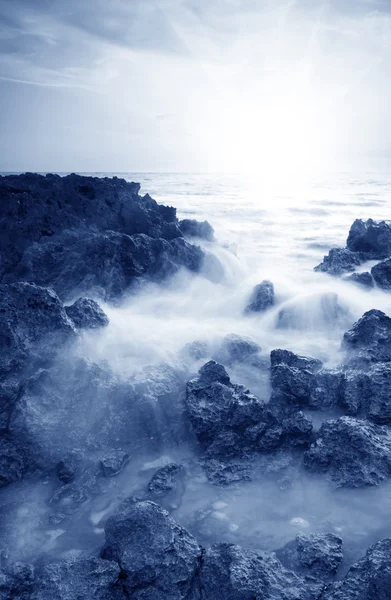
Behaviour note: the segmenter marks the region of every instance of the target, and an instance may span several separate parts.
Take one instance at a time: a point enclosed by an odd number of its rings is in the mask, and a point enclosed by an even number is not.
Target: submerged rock
[[[369,485],[376,485],[385,479],[391,476],[391,432],[385,427],[371,424],[365,421],[355,419],[351,417],[340,417],[340,418],[323,423],[314,444],[304,455],[304,466],[311,472],[327,473],[328,477],[340,487],[359,487]]]
[[[373,309],[368,311],[355,323],[351,329],[344,334],[342,344],[342,348],[346,351],[349,362],[353,361],[366,363],[377,362],[386,362],[391,361],[391,318],[381,311]]]
[[[223,340],[219,350],[215,353],[214,358],[216,361],[228,366],[234,365],[235,363],[246,364],[257,367],[262,366],[262,360],[260,359],[260,355],[262,348],[255,342],[249,338],[244,337],[233,334],[228,334]]]
[[[182,465],[174,463],[169,463],[157,471],[149,482],[148,489],[150,493],[157,497],[161,497],[175,491],[178,486],[178,479],[183,475],[184,469]]]
[[[337,293],[329,292],[296,297],[285,304],[278,313],[276,326],[283,329],[304,330],[309,331],[322,329],[326,329],[337,326],[344,322],[349,313],[347,306],[340,302]]]
[[[153,599],[182,600],[189,598],[196,571],[200,568],[201,556],[201,548],[191,534],[177,524],[167,511],[151,501],[135,502],[130,500],[123,503],[115,514],[108,519],[105,528],[106,540],[101,557],[119,562],[125,595],[135,599]]]
[[[363,558],[351,567],[342,581],[337,582],[330,586],[322,597],[323,600],[389,600],[391,587],[391,539],[385,539],[370,547]]]
[[[314,268],[314,271],[321,272],[325,272],[338,277],[344,273],[354,271],[356,267],[360,265],[362,261],[362,257],[357,253],[345,248],[332,248],[327,256],[325,256],[322,262]]]
[[[100,460],[100,464],[102,472],[105,477],[111,477],[116,475],[120,473],[129,461],[130,459],[129,455],[125,452],[121,450],[114,450],[108,454]]]
[[[378,223],[369,218],[366,222],[357,218],[351,226],[347,240],[347,248],[355,253],[359,252],[363,254],[366,259],[382,259],[391,255],[391,228],[383,221]]]
[[[201,222],[193,219],[186,219],[179,221],[179,228],[183,235],[190,237],[196,237],[204,239],[208,241],[214,241],[214,230],[212,226],[206,221]]]
[[[371,269],[371,273],[376,284],[381,288],[388,291],[391,290],[391,258],[377,264]]]
[[[95,329],[107,326],[109,324],[109,320],[107,316],[100,307],[98,303],[91,299],[87,298],[79,298],[75,303],[70,306],[66,306],[65,309],[66,313],[73,322],[77,328],[91,329]]]
[[[263,280],[259,285],[255,286],[251,295],[249,301],[245,310],[245,314],[248,314],[256,312],[263,312],[274,305],[275,299],[274,286],[272,282],[268,280]]]
[[[277,551],[277,556],[285,567],[289,568],[302,575],[307,575],[327,581],[334,577],[343,558],[342,545],[342,539],[332,533],[322,534],[307,534],[301,533],[296,536],[296,539]]]
[[[368,288],[373,288],[374,286],[374,280],[370,272],[363,272],[357,273],[355,272],[348,276],[344,277],[344,281],[348,281],[359,285]]]

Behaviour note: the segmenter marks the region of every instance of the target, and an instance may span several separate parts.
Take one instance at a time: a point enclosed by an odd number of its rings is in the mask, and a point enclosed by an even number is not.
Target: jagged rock
[[[353,252],[349,249],[343,248],[332,248],[327,256],[325,256],[322,262],[314,268],[314,271],[319,272],[328,272],[330,275],[339,276],[345,273],[354,271],[356,267],[360,265],[363,259],[357,252]]]
[[[247,306],[245,310],[245,314],[257,312],[263,312],[274,305],[275,299],[274,286],[272,282],[268,280],[261,281],[261,283],[254,287]]]
[[[108,519],[105,527],[106,541],[101,557],[118,562],[121,567],[123,586],[126,594],[135,599],[154,599],[181,600],[189,597],[196,571],[199,569],[201,560],[201,549],[195,539],[182,527],[176,524],[168,512],[153,502],[148,501],[136,502],[130,500],[123,503],[115,514]]]
[[[214,458],[205,460],[202,464],[206,475],[209,481],[214,484],[219,486],[236,484],[240,482],[251,481],[251,469],[250,465],[244,462],[236,461],[219,460]]]
[[[376,284],[381,288],[388,291],[391,290],[391,258],[379,263],[372,267],[371,272],[373,278]]]
[[[182,237],[170,241],[150,237],[144,234],[130,235],[111,231],[101,232],[77,229],[63,231],[43,241],[34,243],[26,248],[20,261],[11,274],[7,275],[4,280],[19,280],[32,281],[40,285],[53,287],[63,301],[72,300],[76,294],[89,294],[108,300],[115,300],[129,288],[142,278],[160,281],[175,274],[182,266],[192,271],[200,271],[206,254],[197,246],[191,245]]]
[[[349,417],[340,417],[340,418],[323,423],[319,431],[317,439],[313,445],[304,455],[304,465],[310,472],[323,472],[340,487],[359,487],[367,485],[376,485],[385,479],[391,476],[391,434],[387,428]]]
[[[94,300],[87,298],[79,298],[75,303],[70,306],[66,306],[65,309],[66,313],[73,322],[77,328],[95,329],[107,326],[109,324],[109,320],[107,316],[100,307]]]
[[[347,352],[348,356],[349,362],[367,363],[376,362],[386,362],[391,361],[391,318],[381,311],[373,309],[364,314],[343,337],[342,348]]]
[[[347,240],[347,248],[353,252],[360,252],[368,259],[382,259],[391,255],[391,229],[384,221],[377,223],[370,219],[365,222],[358,218],[351,226]]]
[[[0,600],[30,600],[33,598],[32,594],[34,590],[34,570],[32,566],[21,563],[14,563],[10,565],[5,565],[0,571]]]
[[[76,450],[72,450],[61,460],[57,463],[56,468],[56,473],[58,477],[63,483],[67,484],[73,481],[77,472],[80,467],[82,460],[82,453]]]
[[[26,465],[27,463],[25,455],[19,450],[12,440],[4,436],[0,441],[0,487],[2,487],[17,480],[22,478],[26,470]]]
[[[169,463],[157,471],[149,482],[148,489],[150,493],[157,497],[161,497],[171,493],[175,492],[178,486],[178,480],[183,475],[184,469],[182,465],[174,463]]]
[[[350,568],[345,577],[340,581],[335,583],[329,587],[322,598],[322,600],[389,600],[391,587],[391,539],[385,539],[370,547],[363,558]]]
[[[343,278],[345,282],[346,281],[352,282],[360,285],[361,286],[369,288],[373,288],[374,286],[374,280],[370,272],[365,272],[357,273],[355,272],[350,275]]]
[[[299,533],[294,541],[290,542],[280,550],[277,551],[277,556],[284,566],[302,575],[308,575],[326,581],[330,580],[336,573],[343,558],[342,545],[343,543],[341,538],[332,533],[322,534],[309,534]]]
[[[48,600],[52,599],[61,600],[120,600],[123,596],[116,589],[120,573],[120,569],[117,563],[97,558],[83,557],[50,564],[39,569],[36,573],[31,600]]]
[[[240,446],[231,447],[231,451],[240,454],[246,444],[246,429],[266,419],[265,404],[240,385],[232,384],[228,375],[223,366],[211,360],[199,370],[199,377],[187,382],[187,397],[186,401],[191,423],[199,441],[209,448],[215,441],[217,445],[216,451],[220,446],[217,440],[229,433],[236,434],[235,439]],[[232,443],[232,434],[229,439]],[[227,446],[223,442],[223,447]]]
[[[121,450],[114,450],[108,454],[100,460],[100,464],[102,472],[105,477],[111,477],[116,475],[120,473],[129,461],[130,457],[127,453]]]
[[[307,296],[296,297],[285,304],[278,313],[277,318],[276,327],[284,329],[309,330],[328,329],[339,325],[345,321],[349,313],[346,305],[341,303],[336,293],[330,292],[328,293],[318,293]]]
[[[190,237],[196,237],[204,239],[208,241],[214,241],[214,230],[212,226],[206,221],[201,222],[193,219],[186,219],[179,221],[179,228],[183,235]]]
[[[242,363],[257,367],[263,364],[260,355],[262,348],[257,343],[248,338],[242,337],[235,334],[229,334],[224,338],[220,347],[213,357],[218,362],[228,366],[234,365],[236,363]]]
[[[350,415],[364,415],[370,420],[378,424],[391,424],[391,365],[387,363],[377,363],[366,372],[358,371],[351,371],[346,374],[346,381],[344,393],[344,406]]]
[[[217,544],[205,551],[201,569],[199,575],[202,598],[217,600],[226,600],[230,598],[237,600],[316,600],[320,597],[324,586],[313,581],[307,583],[297,575],[285,569],[273,553],[268,553],[259,551],[245,550],[236,545],[228,544]]]
[[[282,421],[282,430],[281,434],[284,440],[285,438],[289,444],[293,446],[299,446],[308,445],[312,440],[312,435],[313,425],[311,420],[300,411],[293,416]]]

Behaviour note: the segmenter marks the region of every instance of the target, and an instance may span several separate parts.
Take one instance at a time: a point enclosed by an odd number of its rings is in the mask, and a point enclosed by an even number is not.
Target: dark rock
[[[272,394],[270,402],[271,406],[282,407],[297,406],[302,407],[311,405],[311,399],[316,387],[316,375],[322,367],[322,363],[316,359],[300,356],[286,350],[277,349],[271,352],[271,378]]]
[[[107,326],[109,324],[109,320],[107,316],[100,307],[94,300],[87,298],[79,298],[73,305],[64,307],[66,312],[77,328],[95,329]]]
[[[97,558],[75,558],[41,567],[36,574],[31,600],[47,600],[51,599],[62,600],[114,600],[122,598],[116,590],[120,569],[117,563]]]
[[[301,533],[296,536],[296,539],[277,551],[277,556],[284,566],[302,575],[308,575],[326,581],[330,580],[336,573],[343,558],[342,545],[342,539],[332,533],[322,534],[305,534]]]
[[[391,539],[384,539],[369,548],[365,556],[350,568],[348,572],[342,581],[337,582],[330,586],[322,598],[324,600],[389,600],[391,587]]]
[[[351,371],[347,373],[344,394],[344,406],[349,414],[355,415],[359,414],[378,424],[391,424],[391,365],[388,363],[377,363],[366,372],[356,371]]]
[[[135,599],[154,599],[181,600],[189,597],[196,572],[200,568],[201,549],[195,539],[183,528],[176,524],[167,511],[150,501],[134,502],[130,500],[122,504],[117,513],[108,519],[105,527],[106,541],[101,557],[118,562],[121,568],[123,585],[126,594]]]
[[[319,431],[317,439],[311,448],[304,455],[304,465],[310,472],[324,472],[340,487],[359,487],[367,485],[376,485],[385,479],[391,476],[391,434],[387,428],[349,417],[340,417],[340,418],[323,423]]]
[[[287,440],[290,445],[299,446],[309,445],[312,440],[312,435],[313,425],[311,420],[300,411],[293,416],[282,421],[282,436]]]
[[[58,477],[63,483],[67,484],[73,481],[82,461],[81,451],[72,450],[61,460],[57,463],[56,468],[56,473]]]
[[[157,471],[153,476],[148,486],[149,492],[158,497],[164,496],[175,491],[178,485],[178,478],[183,474],[184,470],[182,465],[174,463],[169,463]]]
[[[30,600],[33,598],[32,594],[34,590],[34,570],[32,566],[21,563],[15,563],[5,566],[0,572],[0,600]]]
[[[256,286],[255,286],[253,290],[245,311],[246,314],[257,312],[263,312],[274,305],[275,299],[274,286],[272,282],[268,280],[265,280]]]
[[[354,361],[367,363],[374,362],[386,362],[391,361],[391,318],[381,311],[373,309],[364,314],[343,337],[342,348],[347,352],[350,362]]]
[[[16,446],[11,439],[4,436],[0,440],[0,487],[2,487],[17,480],[22,478],[26,470],[27,461],[25,456]]]
[[[219,350],[215,353],[214,358],[216,361],[228,366],[234,365],[236,363],[242,363],[257,367],[261,364],[259,358],[262,348],[255,342],[248,338],[242,337],[235,334],[228,334],[223,340]]]
[[[204,239],[208,241],[214,241],[214,230],[212,226],[206,221],[201,222],[196,220],[190,219],[185,219],[180,221],[179,222],[179,228],[183,235],[190,237],[196,237]]]
[[[114,450],[108,454],[100,460],[100,463],[103,474],[106,477],[111,477],[116,475],[120,473],[129,461],[129,455],[125,452],[121,450]]]
[[[371,272],[376,284],[381,288],[388,291],[391,290],[391,258],[379,263],[372,267]]]
[[[318,265],[314,268],[314,271],[321,272],[325,272],[335,276],[339,276],[344,273],[354,271],[356,267],[360,265],[363,259],[357,252],[352,252],[351,250],[344,248],[332,248],[327,256],[324,257],[323,262]]]
[[[229,544],[217,544],[205,551],[199,576],[202,598],[217,600],[262,600],[317,600],[320,596],[324,586],[313,582],[306,582],[297,575],[285,569],[273,553],[268,553],[259,551],[245,550],[238,546]]]
[[[391,255],[391,229],[384,221],[377,223],[370,219],[365,222],[358,218],[351,226],[347,240],[347,248],[353,252],[360,252],[368,259],[380,259],[385,258]]]
[[[370,272],[365,272],[357,273],[355,272],[348,276],[344,277],[344,281],[347,281],[358,284],[361,286],[369,288],[373,288],[374,286],[374,280]]]
[[[214,484],[222,486],[235,484],[240,482],[251,481],[251,466],[245,462],[235,461],[219,460],[214,458],[203,461],[204,470],[209,481]]]

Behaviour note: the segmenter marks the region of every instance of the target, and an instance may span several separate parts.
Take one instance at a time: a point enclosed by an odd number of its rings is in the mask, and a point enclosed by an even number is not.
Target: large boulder
[[[297,535],[295,540],[285,545],[282,549],[277,551],[277,555],[283,565],[302,575],[307,575],[327,581],[335,576],[343,558],[342,545],[342,539],[334,534],[330,533],[324,534],[313,533],[309,534],[301,533]]]
[[[296,574],[284,568],[274,554],[254,550],[245,550],[234,544],[216,544],[207,550],[203,557],[202,565],[199,575],[202,598],[213,600],[256,600],[317,600],[321,595],[324,585],[313,581],[306,582]]]
[[[64,307],[66,312],[77,328],[88,329],[96,329],[107,326],[109,324],[109,320],[107,316],[100,307],[98,303],[91,299],[87,298],[80,298],[69,306]]]
[[[387,259],[379,263],[372,267],[371,272],[373,278],[376,284],[381,288],[388,291],[391,290],[391,259]]]
[[[347,241],[347,247],[350,251],[362,253],[367,259],[382,259],[391,255],[391,227],[383,221],[378,223],[369,218],[366,222],[360,219],[356,219],[350,229]]]
[[[272,282],[268,280],[265,280],[256,286],[255,286],[250,297],[247,305],[245,309],[245,314],[249,314],[254,313],[263,312],[274,305],[275,299],[274,286]]]
[[[349,362],[367,363],[376,362],[386,362],[391,361],[391,318],[381,311],[373,309],[368,311],[355,323],[351,329],[344,334],[342,344],[342,348],[346,351]]]
[[[391,539],[383,539],[370,547],[366,553],[365,557],[352,566],[342,580],[331,585],[322,597],[322,600],[389,600],[391,587]]]
[[[344,273],[354,271],[356,267],[360,265],[362,261],[361,255],[346,248],[332,248],[327,256],[325,256],[322,262],[314,268],[315,271],[320,272],[325,272],[338,277]]]
[[[391,365],[388,363],[376,363],[370,369],[365,372],[358,370],[351,370],[346,373],[344,392],[342,406],[348,414],[364,416],[370,420],[378,424],[391,424]]]
[[[376,485],[385,479],[391,476],[391,433],[386,427],[376,425],[349,417],[342,417],[323,423],[314,444],[304,455],[304,467],[311,472],[327,473],[328,477],[340,487],[360,487],[368,485]]]
[[[204,239],[208,241],[214,241],[214,230],[212,226],[206,221],[201,222],[193,219],[184,219],[178,222],[179,228],[183,235],[190,237],[194,237]]]
[[[107,520],[105,528],[106,540],[101,557],[118,562],[121,569],[121,577],[126,595],[137,600],[152,599],[181,600],[190,597],[195,575],[201,564],[201,548],[191,534],[175,522],[168,512],[153,502],[147,501],[136,502],[129,500],[124,502],[116,513]]]

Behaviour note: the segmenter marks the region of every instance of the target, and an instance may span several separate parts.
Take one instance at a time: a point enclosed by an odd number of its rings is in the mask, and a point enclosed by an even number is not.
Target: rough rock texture
[[[325,256],[322,262],[314,268],[315,271],[320,272],[328,272],[330,275],[339,276],[344,273],[354,271],[356,267],[360,265],[362,261],[362,257],[358,254],[346,248],[332,248],[327,256]]]
[[[75,293],[89,293],[113,301],[141,278],[162,279],[173,274],[182,267],[197,271],[201,268],[205,256],[201,249],[183,240],[174,208],[160,205],[147,195],[141,198],[138,193],[141,186],[121,179],[97,178],[72,175],[66,177],[27,174],[18,176],[0,177],[0,249],[2,256],[0,275],[5,284],[22,280],[53,288],[63,300],[74,300]]]
[[[157,471],[153,476],[148,486],[148,491],[157,497],[164,496],[175,491],[178,485],[178,480],[181,475],[183,475],[184,469],[182,465],[174,463],[169,463]]]
[[[107,316],[100,307],[98,303],[91,299],[87,298],[79,298],[75,303],[70,306],[66,306],[65,309],[66,313],[73,322],[77,328],[90,329],[95,329],[107,326],[109,324],[109,320]]]
[[[377,223],[370,219],[365,222],[358,218],[351,226],[347,240],[347,248],[355,253],[360,252],[368,259],[382,259],[391,255],[391,228],[384,221]]]
[[[323,423],[320,429],[315,443],[304,455],[304,465],[310,472],[324,472],[340,487],[359,487],[367,485],[376,485],[385,479],[391,476],[391,433],[386,427],[371,424],[365,421],[358,420],[351,417],[340,417],[340,418]]]
[[[17,480],[22,478],[26,470],[27,461],[25,455],[7,436],[3,436],[0,440],[0,487],[2,487]]]
[[[381,288],[388,291],[391,290],[391,258],[383,261],[372,267],[371,272],[373,278],[376,284]]]
[[[389,600],[391,588],[391,539],[383,539],[369,548],[365,556],[350,568],[343,580],[330,586],[322,598],[322,600]]]
[[[344,277],[344,281],[348,281],[354,283],[355,283],[363,287],[369,288],[373,288],[374,286],[374,280],[371,273],[367,272],[363,272],[357,273],[355,272],[348,276]]]
[[[364,314],[353,326],[350,330],[345,333],[343,338],[342,347],[346,352],[350,361],[355,361],[364,363],[379,362],[386,362],[391,361],[391,318],[381,311],[373,309]]]
[[[377,363],[365,372],[354,370],[347,372],[344,392],[343,405],[348,414],[364,416],[370,420],[378,424],[391,424],[391,365],[388,363]]]
[[[169,513],[151,501],[134,502],[130,500],[124,502],[116,513],[108,519],[105,527],[106,542],[101,554],[104,558],[118,562],[120,566],[123,585],[126,594],[135,599],[151,599],[181,600],[189,597],[195,573],[200,568],[201,548],[193,537],[183,528],[176,524]]]
[[[116,475],[121,472],[126,465],[129,461],[130,457],[127,453],[121,450],[114,450],[102,458],[100,462],[102,472],[105,477],[111,477]]]
[[[212,226],[206,221],[201,222],[196,220],[190,219],[186,219],[179,221],[179,228],[183,235],[190,237],[196,237],[204,239],[208,241],[214,241],[214,230]]]
[[[308,583],[292,572],[285,569],[273,553],[266,553],[258,551],[245,550],[238,546],[227,544],[217,544],[206,551],[203,557],[202,567],[199,574],[201,594],[201,599],[210,600],[316,600],[320,597],[324,585],[313,582]]]
[[[320,579],[323,581],[329,581],[335,575],[343,558],[342,545],[342,539],[332,533],[322,534],[307,534],[301,533],[297,535],[295,540],[289,543],[277,552],[277,556],[285,567],[289,568],[302,575],[309,575]]]
[[[261,281],[261,283],[254,287],[248,303],[245,309],[245,313],[247,314],[259,312],[263,312],[274,305],[275,299],[274,286],[272,282],[268,280]]]

